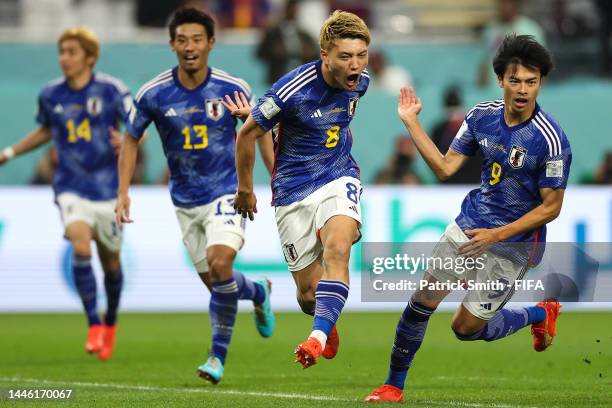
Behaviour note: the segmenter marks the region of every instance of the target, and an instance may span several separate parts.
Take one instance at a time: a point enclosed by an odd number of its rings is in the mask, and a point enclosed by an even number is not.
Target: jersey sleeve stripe
[[[316,72],[315,75],[306,80],[283,97],[280,99],[284,102],[285,102],[295,93],[310,82],[316,79],[317,77]]]
[[[298,75],[278,90],[277,94],[280,98],[280,94],[284,92],[287,88],[293,86],[294,83],[298,82],[304,77],[309,74],[313,72],[316,72],[316,65],[315,67],[314,65],[307,69],[303,72]]]
[[[534,124],[539,130],[544,137],[547,143],[548,147],[549,156],[554,156],[554,148],[549,135],[548,134],[541,126],[538,121],[537,114],[533,122]]]
[[[542,124],[547,128],[548,128],[551,133],[552,137],[552,139],[557,148],[557,154],[561,154],[562,149],[561,146],[561,142],[558,134],[554,127],[542,113],[543,112],[539,112],[536,116],[538,116],[541,121]]]
[[[212,75],[218,79],[225,79],[240,86],[245,89],[248,94],[252,93],[252,90],[249,84],[244,80],[240,78],[231,75],[223,71],[216,68],[212,68]]]
[[[245,84],[240,82],[229,78],[217,75],[218,74],[212,73],[211,77],[225,82],[230,83],[239,87],[245,94],[250,95],[252,94],[250,87],[248,87],[248,88],[243,85]]]
[[[316,70],[312,70],[314,71],[310,71],[309,75],[305,76],[299,81],[295,82],[289,87],[282,92],[277,93],[278,97],[285,101],[297,90],[307,83],[317,78]]]
[[[170,73],[163,77],[157,78],[143,85],[136,95],[135,99],[138,103],[140,100],[144,95],[147,91],[161,84],[172,80],[172,74]]]
[[[121,95],[124,95],[130,92],[129,88],[120,80],[109,75],[104,73],[96,73],[95,75],[96,79],[97,79],[102,82],[109,83],[115,87]]]

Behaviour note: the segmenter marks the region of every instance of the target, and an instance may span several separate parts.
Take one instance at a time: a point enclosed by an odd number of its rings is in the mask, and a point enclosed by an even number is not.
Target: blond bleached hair
[[[324,50],[328,50],[332,47],[335,40],[343,39],[347,38],[352,39],[360,39],[364,41],[369,45],[371,39],[369,30],[365,22],[359,17],[352,13],[340,10],[335,10],[325,21],[321,27],[320,36],[320,47]]]
[[[58,40],[58,47],[65,41],[71,39],[77,40],[85,51],[87,55],[93,57],[97,62],[100,52],[100,45],[98,37],[94,31],[84,25],[67,29],[61,34]]]

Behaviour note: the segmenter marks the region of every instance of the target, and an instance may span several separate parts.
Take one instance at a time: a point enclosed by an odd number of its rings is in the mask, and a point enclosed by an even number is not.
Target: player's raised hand
[[[458,247],[458,254],[467,258],[477,258],[486,252],[489,247],[495,243],[500,241],[497,231],[494,229],[479,228],[481,229],[468,230],[464,231],[466,235],[471,236],[471,239],[467,242]]]
[[[248,117],[251,111],[251,107],[247,98],[245,94],[241,92],[234,91],[234,101],[229,95],[225,95],[226,102],[222,100],[222,104],[230,111],[232,115],[241,119],[244,120]]]
[[[238,191],[235,196],[234,201],[234,207],[237,212],[241,214],[244,219],[247,215],[250,220],[254,220],[254,214],[257,213],[257,209],[256,205],[257,201],[256,196],[253,191]]]
[[[130,197],[126,194],[120,194],[117,199],[115,210],[116,223],[120,226],[126,223],[133,223],[133,221],[130,217],[130,208],[131,202]]]
[[[414,88],[411,87],[409,88],[402,87],[398,99],[398,114],[401,120],[408,123],[413,122],[417,120],[417,115],[421,112],[422,108],[422,103],[420,99],[416,95]]]
[[[8,160],[8,158],[3,154],[5,153],[0,152],[0,166],[1,166],[7,162]]]

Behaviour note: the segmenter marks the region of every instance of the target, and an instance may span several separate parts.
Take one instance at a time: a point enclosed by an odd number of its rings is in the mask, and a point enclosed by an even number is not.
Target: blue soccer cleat
[[[210,355],[207,361],[202,365],[198,367],[197,371],[199,376],[204,379],[216,385],[220,382],[223,376],[224,372],[224,368],[223,364],[220,359],[215,356]]]
[[[271,337],[274,331],[275,323],[275,317],[272,311],[270,302],[271,286],[271,281],[267,279],[263,279],[257,282],[257,283],[263,286],[265,291],[265,301],[260,305],[256,305],[254,309],[254,314],[256,327],[260,335],[265,338]]]

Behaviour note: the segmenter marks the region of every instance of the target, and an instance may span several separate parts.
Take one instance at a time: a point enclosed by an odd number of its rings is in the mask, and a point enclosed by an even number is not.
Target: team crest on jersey
[[[209,118],[216,121],[222,118],[224,113],[224,106],[220,97],[215,99],[207,99],[205,102],[206,113]]]
[[[513,145],[509,155],[509,162],[512,167],[517,169],[523,167],[524,161],[526,157],[527,153],[527,149],[514,145]]]
[[[359,102],[359,98],[360,97],[356,96],[349,99],[348,108],[348,115],[349,117],[353,117],[355,114]]]
[[[103,107],[103,103],[101,98],[96,96],[91,96],[93,97],[88,98],[86,103],[86,107],[87,111],[90,115],[95,116],[99,115],[102,111]]]

